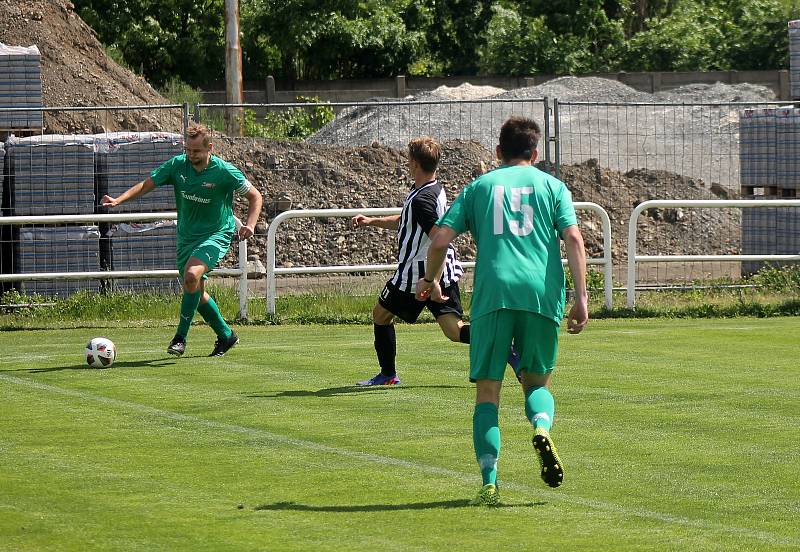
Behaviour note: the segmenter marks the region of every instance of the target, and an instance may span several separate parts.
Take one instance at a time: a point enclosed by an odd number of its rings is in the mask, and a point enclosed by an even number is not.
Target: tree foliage
[[[800,17],[795,0],[240,0],[242,43],[246,80],[260,80],[269,75],[288,80],[386,77],[401,74],[426,76],[488,74],[506,75],[547,74],[579,74],[587,72],[653,70],[774,69],[788,67],[787,21]],[[79,13],[97,32],[107,49],[158,86],[175,77],[195,86],[206,85],[224,78],[224,0],[74,0]]]
[[[76,11],[97,33],[100,41],[121,53],[125,64],[142,73],[151,83],[161,86],[174,76],[179,76],[181,80],[193,85],[201,85],[224,77],[224,0],[74,0]]]
[[[256,72],[288,79],[323,79],[373,77],[403,73],[415,58],[422,55],[426,46],[424,28],[416,29],[407,27],[405,17],[414,18],[419,10],[415,3],[407,0],[382,1],[378,0],[253,0],[243,5],[242,24],[247,67]]]
[[[660,70],[664,71],[713,70],[748,70],[785,68],[788,64],[788,42],[787,21],[792,18],[791,11],[779,0],[713,0],[705,2],[681,0],[679,7],[666,17],[647,19],[647,29],[631,37],[618,52],[620,63],[626,70]]]

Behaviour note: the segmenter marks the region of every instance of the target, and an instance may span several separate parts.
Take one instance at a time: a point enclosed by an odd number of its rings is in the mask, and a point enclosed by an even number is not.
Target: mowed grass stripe
[[[46,384],[27,378],[0,374],[0,381],[63,396],[97,403],[114,408],[193,426],[270,441],[283,446],[296,447],[315,452],[339,456],[349,459],[455,479],[464,484],[474,484],[475,475],[429,464],[414,462],[399,458],[336,447],[316,442],[279,434],[261,429],[226,423],[156,408],[141,404]],[[630,508],[618,504],[575,496],[564,490],[555,491],[504,480],[503,489],[531,495],[545,495],[548,500],[573,504],[621,516],[639,518],[755,539],[771,545],[800,545],[800,540],[776,535],[766,532],[728,525],[704,519],[693,519],[640,508]]]

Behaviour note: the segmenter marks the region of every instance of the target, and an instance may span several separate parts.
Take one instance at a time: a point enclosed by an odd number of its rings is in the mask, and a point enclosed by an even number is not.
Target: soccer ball
[[[86,361],[89,366],[99,368],[106,368],[112,365],[116,356],[116,347],[112,341],[103,337],[97,337],[90,340],[85,348]]]

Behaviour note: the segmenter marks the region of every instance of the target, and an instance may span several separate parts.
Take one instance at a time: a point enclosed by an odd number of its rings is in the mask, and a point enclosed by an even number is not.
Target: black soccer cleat
[[[181,336],[175,336],[168,347],[167,352],[172,355],[179,356],[183,355],[186,348],[186,344],[185,339]]]
[[[537,428],[532,440],[533,445],[538,454],[541,467],[541,478],[547,485],[553,488],[559,487],[562,484],[564,475],[563,466],[549,432],[542,428]]]
[[[231,335],[227,338],[218,338],[215,343],[215,346],[209,357],[219,357],[223,356],[233,347],[239,342],[239,337],[232,331]]]

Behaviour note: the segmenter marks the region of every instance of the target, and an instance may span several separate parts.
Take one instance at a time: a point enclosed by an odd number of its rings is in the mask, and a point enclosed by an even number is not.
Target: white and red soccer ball
[[[90,340],[86,346],[85,353],[87,364],[92,367],[101,368],[106,368],[112,365],[116,356],[116,347],[112,341],[103,337],[97,337]]]

